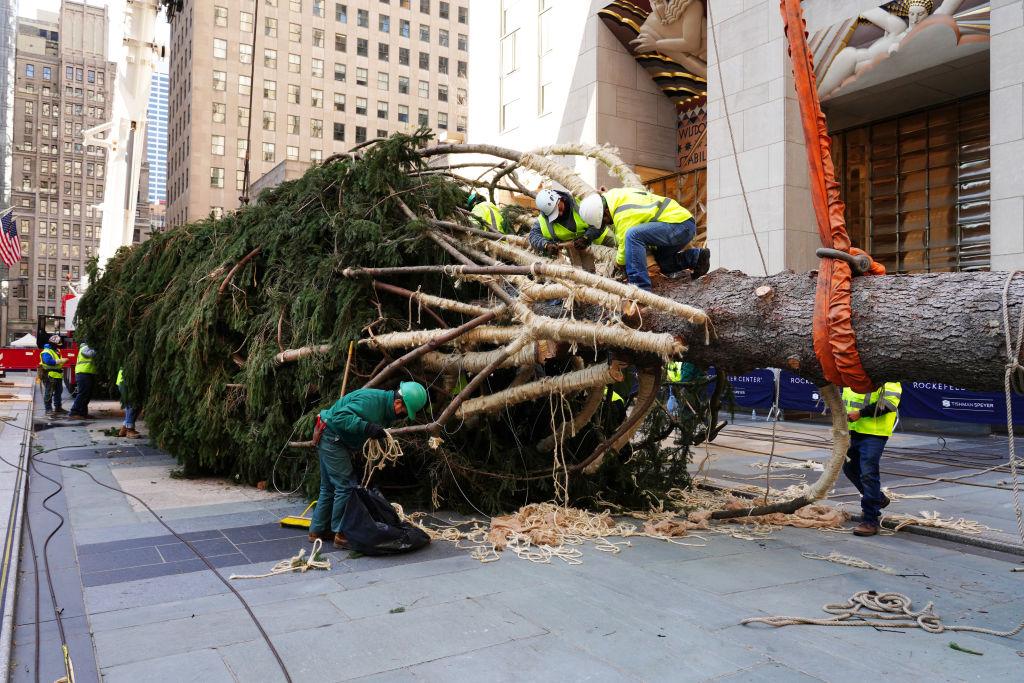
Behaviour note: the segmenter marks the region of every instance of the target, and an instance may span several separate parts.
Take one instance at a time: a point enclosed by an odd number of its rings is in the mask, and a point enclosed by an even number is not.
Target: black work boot
[[[696,266],[692,270],[693,279],[696,279],[708,273],[710,269],[710,249],[701,247]]]

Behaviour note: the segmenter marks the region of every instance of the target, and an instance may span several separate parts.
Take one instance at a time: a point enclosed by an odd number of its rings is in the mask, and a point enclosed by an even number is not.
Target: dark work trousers
[[[880,482],[880,460],[888,437],[864,434],[850,431],[851,439],[843,469],[844,473],[861,494],[861,504],[864,522],[875,525],[879,523],[881,507],[883,500]]]
[[[88,417],[88,405],[95,387],[96,377],[93,373],[76,373],[77,393],[71,409],[70,414],[75,416]]]

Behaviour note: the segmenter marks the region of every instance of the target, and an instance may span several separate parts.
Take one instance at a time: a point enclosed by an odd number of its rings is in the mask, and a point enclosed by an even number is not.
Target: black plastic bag
[[[389,555],[405,553],[422,548],[430,542],[429,536],[421,530],[401,520],[392,506],[378,490],[357,486],[352,492],[347,503],[342,530],[352,550],[367,555]]]

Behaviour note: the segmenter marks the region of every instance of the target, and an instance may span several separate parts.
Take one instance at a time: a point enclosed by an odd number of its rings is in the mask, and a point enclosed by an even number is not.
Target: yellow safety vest
[[[582,236],[589,226],[579,215],[574,204],[572,208],[572,216],[574,221],[575,229],[571,231],[558,222],[550,222],[542,212],[538,217],[541,233],[545,239],[558,242],[567,242],[572,241]],[[601,245],[605,243],[609,236],[609,232],[606,228],[593,243]]]
[[[888,437],[892,434],[897,418],[897,410],[900,402],[902,390],[900,382],[888,382],[869,394],[858,393],[849,388],[843,388],[843,400],[848,412],[861,409],[866,406],[883,401],[891,406],[893,411],[876,416],[862,414],[860,419],[849,424],[849,430],[864,434]]]
[[[472,208],[471,212],[484,227],[504,234],[507,232],[504,223],[504,219],[498,206],[490,202],[485,201],[477,204]]]
[[[673,383],[681,383],[682,379],[682,362],[672,362],[667,364],[666,373],[668,382]]]
[[[49,378],[54,379],[62,378],[63,374],[62,370],[65,360],[61,355],[59,350],[53,349],[43,349],[40,354],[40,367],[46,371]]]
[[[118,386],[123,384],[124,382],[123,372],[123,368],[119,368],[115,384],[116,385]]]
[[[693,218],[692,214],[673,199],[665,198],[645,190],[629,188],[614,188],[603,193],[608,210],[611,215],[617,246],[616,262],[620,265],[625,265],[625,238],[627,231],[638,225],[653,222],[681,223]]]
[[[83,355],[82,350],[84,347],[80,347],[76,362],[75,369],[75,374],[95,374],[96,372],[94,364],[94,358],[87,358]]]

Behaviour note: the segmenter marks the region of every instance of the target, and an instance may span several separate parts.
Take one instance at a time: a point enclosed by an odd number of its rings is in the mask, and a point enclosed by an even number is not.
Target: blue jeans
[[[318,499],[314,510],[310,527],[310,532],[323,533],[329,532],[340,533],[347,502],[354,485],[351,479],[353,472],[352,461],[348,450],[340,441],[340,436],[328,426],[323,432],[318,447],[318,452],[320,467],[320,489]]]
[[[138,412],[136,408],[127,404],[125,401],[125,384],[123,383],[117,385],[121,398],[121,403],[125,411],[123,426],[128,429],[134,429],[136,422]]]
[[[879,469],[881,455],[889,437],[863,434],[851,431],[850,435],[851,439],[843,469],[844,473],[861,494],[861,504],[864,522],[877,525],[879,521],[883,495],[881,490]]]
[[[77,394],[69,414],[83,417],[88,416],[88,406],[95,384],[96,379],[94,374],[88,373],[76,373]]]
[[[695,248],[682,251],[680,249],[691,242],[695,235],[696,229],[695,222],[692,218],[682,223],[651,222],[637,225],[627,230],[625,237],[625,265],[628,282],[646,290],[651,290],[651,282],[647,268],[647,247],[655,247],[654,256],[663,273],[673,273],[684,269],[696,267],[700,250]]]
[[[46,376],[43,383],[44,393],[44,405],[46,410],[62,410],[63,381],[61,377],[53,378]]]

